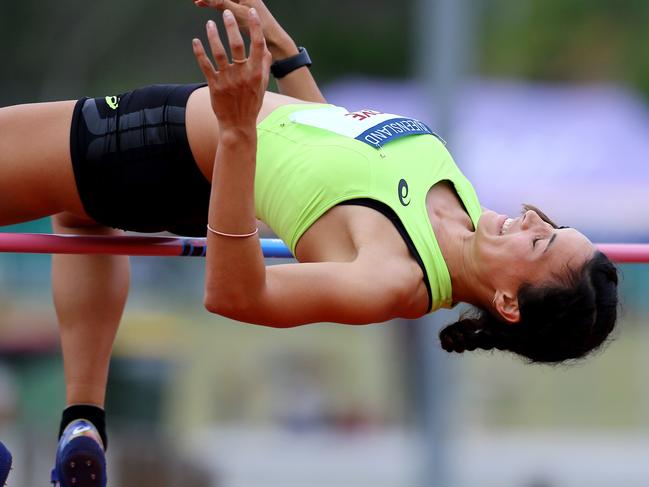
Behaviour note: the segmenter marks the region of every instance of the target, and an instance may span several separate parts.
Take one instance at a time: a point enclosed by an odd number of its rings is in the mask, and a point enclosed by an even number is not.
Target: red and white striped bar
[[[9,253],[74,254],[132,255],[137,256],[204,256],[206,251],[206,238],[198,238],[147,236],[86,236],[18,233],[0,233],[0,252]],[[613,261],[619,263],[649,263],[649,244],[611,243],[604,243],[595,245]],[[280,239],[260,239],[265,258],[292,258],[292,253]]]
[[[629,243],[601,243],[599,244],[595,244],[598,249],[609,257],[613,262],[620,263],[649,263],[649,244]]]

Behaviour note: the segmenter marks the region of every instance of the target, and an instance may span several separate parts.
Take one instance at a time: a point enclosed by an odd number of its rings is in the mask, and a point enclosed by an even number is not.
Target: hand
[[[247,17],[250,8],[255,8],[259,16],[264,37],[266,39],[267,45],[273,56],[273,60],[283,59],[293,55],[297,54],[297,47],[292,39],[286,32],[273,16],[262,0],[193,0],[194,4],[199,7],[208,8],[213,8],[220,11],[228,10],[232,11],[242,32],[248,34]]]
[[[251,38],[249,58],[247,58],[243,40],[233,13],[227,9],[222,14],[233,59],[231,64],[220,38],[216,25],[212,20],[207,23],[207,34],[212,54],[216,62],[216,67],[208,57],[200,40],[193,39],[193,50],[199,66],[205,77],[209,87],[212,108],[218,120],[221,131],[229,129],[244,129],[254,128],[268,82],[271,58],[262,31],[260,18],[255,9],[251,7],[247,13],[247,23]]]

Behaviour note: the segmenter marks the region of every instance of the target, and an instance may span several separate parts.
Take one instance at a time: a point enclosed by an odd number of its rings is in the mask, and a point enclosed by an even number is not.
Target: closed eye
[[[540,240],[542,240],[542,237],[535,237],[532,244],[533,248],[535,247],[536,243]]]

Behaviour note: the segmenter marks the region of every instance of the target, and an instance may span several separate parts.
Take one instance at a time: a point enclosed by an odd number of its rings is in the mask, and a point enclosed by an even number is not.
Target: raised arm
[[[285,59],[298,54],[298,47],[291,37],[276,20],[262,0],[193,0],[198,7],[213,8],[219,11],[229,10],[233,12],[242,31],[247,32],[247,16],[250,8],[255,8],[259,16],[264,37],[273,62]],[[302,67],[280,79],[276,79],[280,93],[302,100],[319,103],[327,103],[308,67]]]
[[[209,60],[200,41],[193,40],[194,53],[209,86],[212,108],[219,121],[219,143],[215,160],[209,209],[208,246],[206,262],[205,305],[208,310],[237,320],[277,327],[285,327],[314,322],[329,321],[354,324],[380,322],[403,314],[407,307],[407,296],[413,294],[408,285],[411,281],[402,272],[403,266],[381,256],[361,252],[354,262],[346,263],[322,263],[275,266],[266,269],[256,228],[254,197],[254,182],[256,163],[256,120],[266,88],[271,57],[266,47],[259,17],[253,8],[248,14],[251,42],[248,58],[236,21],[229,11],[224,11],[224,19],[233,58],[230,63],[213,21],[208,22],[207,33],[216,66]]]

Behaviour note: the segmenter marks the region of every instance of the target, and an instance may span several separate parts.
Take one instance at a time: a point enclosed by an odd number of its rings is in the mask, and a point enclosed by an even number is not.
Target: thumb
[[[242,5],[239,1],[227,0],[213,0],[209,3],[219,10],[223,10],[228,9],[234,13],[237,18],[243,15],[248,13],[249,8]]]
[[[232,11],[236,18],[239,24],[246,27],[248,26],[248,17],[250,9],[250,6],[237,2],[232,1],[230,0],[226,0],[230,7],[227,7]]]

